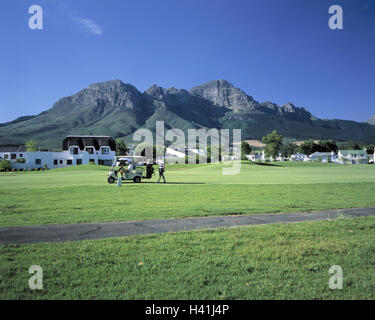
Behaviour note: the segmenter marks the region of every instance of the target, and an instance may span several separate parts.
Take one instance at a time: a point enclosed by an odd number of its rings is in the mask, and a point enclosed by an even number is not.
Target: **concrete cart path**
[[[291,223],[324,220],[333,219],[375,216],[375,207],[365,208],[342,209],[327,211],[296,213],[272,214],[258,214],[239,216],[227,216],[173,219],[163,220],[150,220],[122,222],[86,223],[53,225],[37,226],[13,227],[0,228],[0,244],[14,244],[27,243],[50,242],[78,241],[80,240],[110,238],[141,234],[150,234],[192,230],[225,227],[230,227],[247,226],[280,223]]]

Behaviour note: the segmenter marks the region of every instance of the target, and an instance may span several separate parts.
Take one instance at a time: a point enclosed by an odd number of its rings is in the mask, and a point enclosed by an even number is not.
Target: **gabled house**
[[[63,151],[59,152],[49,151],[26,151],[21,153],[27,162],[23,163],[12,163],[13,168],[18,169],[31,169],[47,167],[49,169],[77,165],[93,163],[100,165],[111,166],[115,157],[116,145],[115,141],[112,137],[106,136],[68,136],[63,140],[62,147]]]
[[[17,159],[21,159],[25,158],[26,149],[25,145],[1,145],[0,148],[0,160],[5,159],[10,161],[13,162],[17,161]]]
[[[359,164],[367,164],[369,159],[368,155],[366,150],[339,150],[338,155],[338,159],[340,163]]]
[[[312,161],[319,161],[325,163],[332,162],[336,162],[338,158],[337,154],[336,153],[332,151],[333,152],[315,152],[309,156],[309,159]]]
[[[116,149],[116,145],[115,141],[112,137],[108,136],[67,136],[63,141],[62,146],[63,152],[69,152],[69,158],[73,163],[68,164],[80,164],[87,163],[91,162],[96,164],[101,165],[111,166],[114,158]]]

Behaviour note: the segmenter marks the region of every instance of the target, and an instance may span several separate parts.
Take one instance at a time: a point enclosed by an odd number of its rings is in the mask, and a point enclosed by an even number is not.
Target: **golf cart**
[[[153,163],[146,162],[144,157],[138,156],[116,156],[114,159],[113,164],[107,178],[108,183],[112,184],[119,179],[118,174],[119,176],[119,169],[116,169],[116,167],[122,167],[124,172],[122,177],[122,181],[127,180],[132,180],[136,183],[140,183],[144,179],[151,179],[154,173]]]

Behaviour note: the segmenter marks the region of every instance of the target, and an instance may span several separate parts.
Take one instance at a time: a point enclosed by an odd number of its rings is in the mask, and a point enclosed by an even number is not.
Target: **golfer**
[[[121,174],[121,178],[123,179],[123,176],[125,172],[123,165],[124,164],[120,164],[120,166],[118,172],[119,173]]]
[[[159,177],[158,182],[159,184],[162,177],[164,181],[165,184],[166,182],[166,180],[164,175],[165,169],[165,165],[163,161],[164,160],[159,160],[158,164],[159,172]]]

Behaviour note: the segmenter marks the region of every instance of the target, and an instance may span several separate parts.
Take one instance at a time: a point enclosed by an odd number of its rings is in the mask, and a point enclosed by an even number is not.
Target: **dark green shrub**
[[[5,159],[4,159],[0,161],[0,171],[8,171],[12,170],[12,165],[10,161]]]

